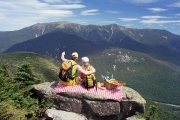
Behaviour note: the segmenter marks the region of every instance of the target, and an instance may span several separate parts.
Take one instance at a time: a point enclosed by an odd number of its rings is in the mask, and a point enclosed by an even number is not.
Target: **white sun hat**
[[[82,57],[82,62],[89,62],[89,58],[87,57]]]

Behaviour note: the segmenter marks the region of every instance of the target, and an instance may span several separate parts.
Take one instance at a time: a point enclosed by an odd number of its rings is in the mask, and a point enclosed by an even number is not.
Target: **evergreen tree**
[[[15,85],[13,84],[12,83],[12,79],[11,75],[8,70],[7,67],[7,65],[5,65],[0,62],[0,83],[1,81],[0,88],[0,119],[7,120],[15,120],[20,118],[25,119],[25,112],[19,109],[15,109],[17,108],[14,106],[13,107],[14,101],[12,99],[12,95],[14,92]]]
[[[37,84],[41,82],[43,82],[43,80],[42,76],[38,75],[33,72],[33,67],[29,61],[29,58],[28,58],[19,66],[17,66],[17,72],[15,76],[14,81],[20,83],[19,86],[20,90],[21,89],[30,85]]]
[[[14,105],[13,107],[13,101],[11,100],[6,101],[0,102],[0,120],[26,120],[25,114],[27,113],[23,111],[25,110],[20,109],[16,109]]]
[[[14,100],[16,104],[15,104],[17,108],[25,109],[26,110],[28,114],[26,116],[30,118],[31,118],[35,117],[37,112],[39,108],[38,104],[39,102],[37,98],[35,97],[33,97],[32,86],[33,84],[37,84],[43,82],[43,80],[42,76],[39,75],[34,73],[33,71],[33,67],[30,63],[28,58],[19,66],[17,66],[17,71],[15,75],[14,82],[16,85],[16,93],[14,94],[13,95]]]
[[[0,88],[0,101],[7,100],[9,99],[9,95],[10,96],[12,91],[10,91],[12,90],[8,88],[12,88],[15,86],[13,84],[9,84],[13,81],[12,80],[9,76],[8,70],[7,69],[7,65],[3,65],[3,63],[0,67],[0,83],[1,81]]]
[[[150,104],[149,109],[147,116],[144,118],[147,120],[156,120],[155,116],[156,114],[157,108],[158,110],[157,106],[153,105],[151,105]]]
[[[13,120],[26,119],[32,119],[34,118],[42,112],[43,111],[42,107],[39,111],[39,107],[44,105],[46,103],[39,103],[38,99],[37,97],[33,95],[32,89],[32,85],[40,83],[44,81],[43,77],[33,72],[33,66],[30,64],[29,59],[27,59],[19,66],[17,66],[17,71],[14,78],[13,79],[11,74],[9,74],[9,73],[6,65],[2,65],[0,62],[0,83],[1,81],[0,88],[0,95],[1,93],[0,100],[0,119],[10,120],[12,118]]]

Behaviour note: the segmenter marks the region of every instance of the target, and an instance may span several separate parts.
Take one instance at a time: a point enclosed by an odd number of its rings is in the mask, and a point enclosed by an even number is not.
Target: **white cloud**
[[[180,2],[175,2],[177,3],[174,3],[168,6],[173,7],[180,7]]]
[[[33,0],[24,2],[21,0],[17,0],[17,2],[11,1],[12,2],[8,2],[11,0],[7,1],[0,1],[0,10],[3,14],[5,16],[8,18],[12,18],[25,17],[29,16],[34,15],[33,17],[35,17],[37,14],[38,18],[42,14],[43,17],[47,17],[55,15],[56,16],[60,16],[58,17],[73,15],[73,12],[71,10],[67,10],[67,9],[84,8],[85,6],[77,4],[67,5],[51,5],[44,3],[38,2],[37,0]],[[47,15],[46,13],[47,11]],[[25,19],[27,18],[23,18]]]
[[[142,20],[139,22],[146,24],[160,24],[162,27],[162,24],[175,23],[180,23],[180,20],[169,20],[170,17],[160,16],[143,16],[141,18],[145,19],[146,20]]]
[[[167,11],[167,9],[165,9],[156,7],[154,8],[147,8],[147,9],[152,11],[153,12],[160,12]]]
[[[129,0],[128,2],[138,4],[144,4],[153,3],[158,1],[160,0]],[[128,0],[124,0],[126,3],[127,1]]]
[[[116,14],[121,13],[118,11],[106,11],[107,13]]]
[[[63,4],[61,3],[65,4],[63,3],[68,4],[72,4],[81,3],[81,0],[42,0],[43,2],[51,4],[58,4],[60,3]]]
[[[38,13],[36,14],[40,14],[41,17],[45,16],[44,17],[50,16],[48,17],[59,17],[57,16],[65,17],[73,15],[73,12],[68,10],[41,10],[36,12]]]
[[[91,10],[86,10],[81,12],[81,15],[96,15],[100,13],[96,13],[100,10],[96,9],[93,9]]]
[[[172,23],[180,23],[180,20],[160,20],[154,19],[150,19],[148,20],[143,20],[139,21],[142,23],[149,24],[159,24]]]
[[[57,0],[52,1],[54,0],[49,1],[47,0],[43,2],[36,0],[31,0],[27,1],[21,0],[0,0],[0,23],[1,29],[6,30],[10,28],[11,27],[16,29],[21,28],[24,26],[28,26],[39,22],[50,22],[64,20],[68,20],[67,16],[68,17],[75,17],[75,15],[72,9],[78,9],[85,8],[86,6],[81,4],[77,4],[81,2],[80,0],[58,0],[59,2],[63,2],[63,4],[50,4],[45,2],[57,2]],[[9,28],[7,27],[5,26],[9,26]]]
[[[86,6],[78,4],[69,4],[65,5],[53,5],[52,7],[56,9],[74,9],[85,8]]]
[[[135,21],[140,19],[134,18],[118,18],[122,21]]]
[[[140,18],[151,19],[157,19],[162,18],[166,18],[168,17],[160,16],[143,16]]]

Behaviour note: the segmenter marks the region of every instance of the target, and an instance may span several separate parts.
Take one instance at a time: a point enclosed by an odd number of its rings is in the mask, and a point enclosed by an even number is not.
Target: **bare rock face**
[[[46,118],[51,119],[53,118],[53,120],[88,120],[85,116],[71,112],[63,111],[61,110],[47,109],[45,114],[46,116]]]
[[[79,93],[69,92],[65,92],[57,94],[54,94],[54,89],[59,81],[55,81],[53,82],[47,82],[40,84],[34,85],[33,88],[34,92],[42,99],[44,99],[49,102],[53,104],[52,109],[58,111],[63,111],[70,112],[74,114],[83,115],[82,119],[84,119],[84,115],[87,119],[92,120],[109,120],[122,120],[128,117],[135,115],[139,113],[144,113],[145,111],[145,106],[146,102],[144,98],[142,98],[140,94],[132,89],[127,87],[123,86],[123,98],[121,102],[115,101],[116,100],[111,100],[105,97],[91,94]],[[47,113],[52,113],[51,108],[46,111],[46,115],[48,115]],[[50,117],[53,119],[56,117]],[[60,115],[59,117],[63,114],[57,114]],[[66,119],[62,119],[60,120],[64,120]],[[75,119],[76,118],[72,119],[75,120]]]

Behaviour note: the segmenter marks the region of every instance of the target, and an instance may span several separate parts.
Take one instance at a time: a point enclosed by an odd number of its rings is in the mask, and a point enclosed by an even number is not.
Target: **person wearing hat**
[[[73,52],[71,56],[71,59],[76,62],[78,58],[78,53],[77,52]],[[65,52],[66,51],[62,52],[61,56],[61,60],[64,62],[68,60],[68,59],[65,58]]]
[[[81,58],[82,62],[82,67],[81,65],[82,69],[83,69],[87,71],[89,71],[95,68],[91,65],[90,66],[89,59],[89,58],[85,56],[86,57],[83,57]],[[80,75],[81,81],[82,83],[80,84],[85,84],[83,83],[86,78],[86,74],[85,76],[82,72]],[[107,89],[106,88],[102,86],[101,86],[100,82],[97,82],[97,87],[103,90]],[[95,80],[96,78],[94,74],[93,73],[92,76]]]
[[[90,66],[89,59],[89,58],[85,56],[86,57],[83,57],[81,58],[82,62],[82,66],[81,66],[83,70],[88,71],[90,71],[94,69],[94,68],[91,64]],[[84,80],[86,76],[85,74],[81,73],[80,76],[81,80]]]
[[[60,83],[67,86],[71,86],[79,83],[80,81],[79,77],[77,75],[77,71],[81,74],[88,75],[93,74],[97,71],[95,69],[89,70],[91,71],[87,71],[83,69],[82,68],[78,63],[77,65],[76,61],[78,60],[78,53],[77,52],[73,52],[71,56],[71,60],[73,65],[74,65],[72,69],[72,71],[75,71],[73,74],[77,76],[73,79],[75,80],[72,80],[65,82],[61,80],[60,79]],[[61,56],[61,60],[64,62],[68,60],[68,59],[65,58],[65,52],[62,52]]]

